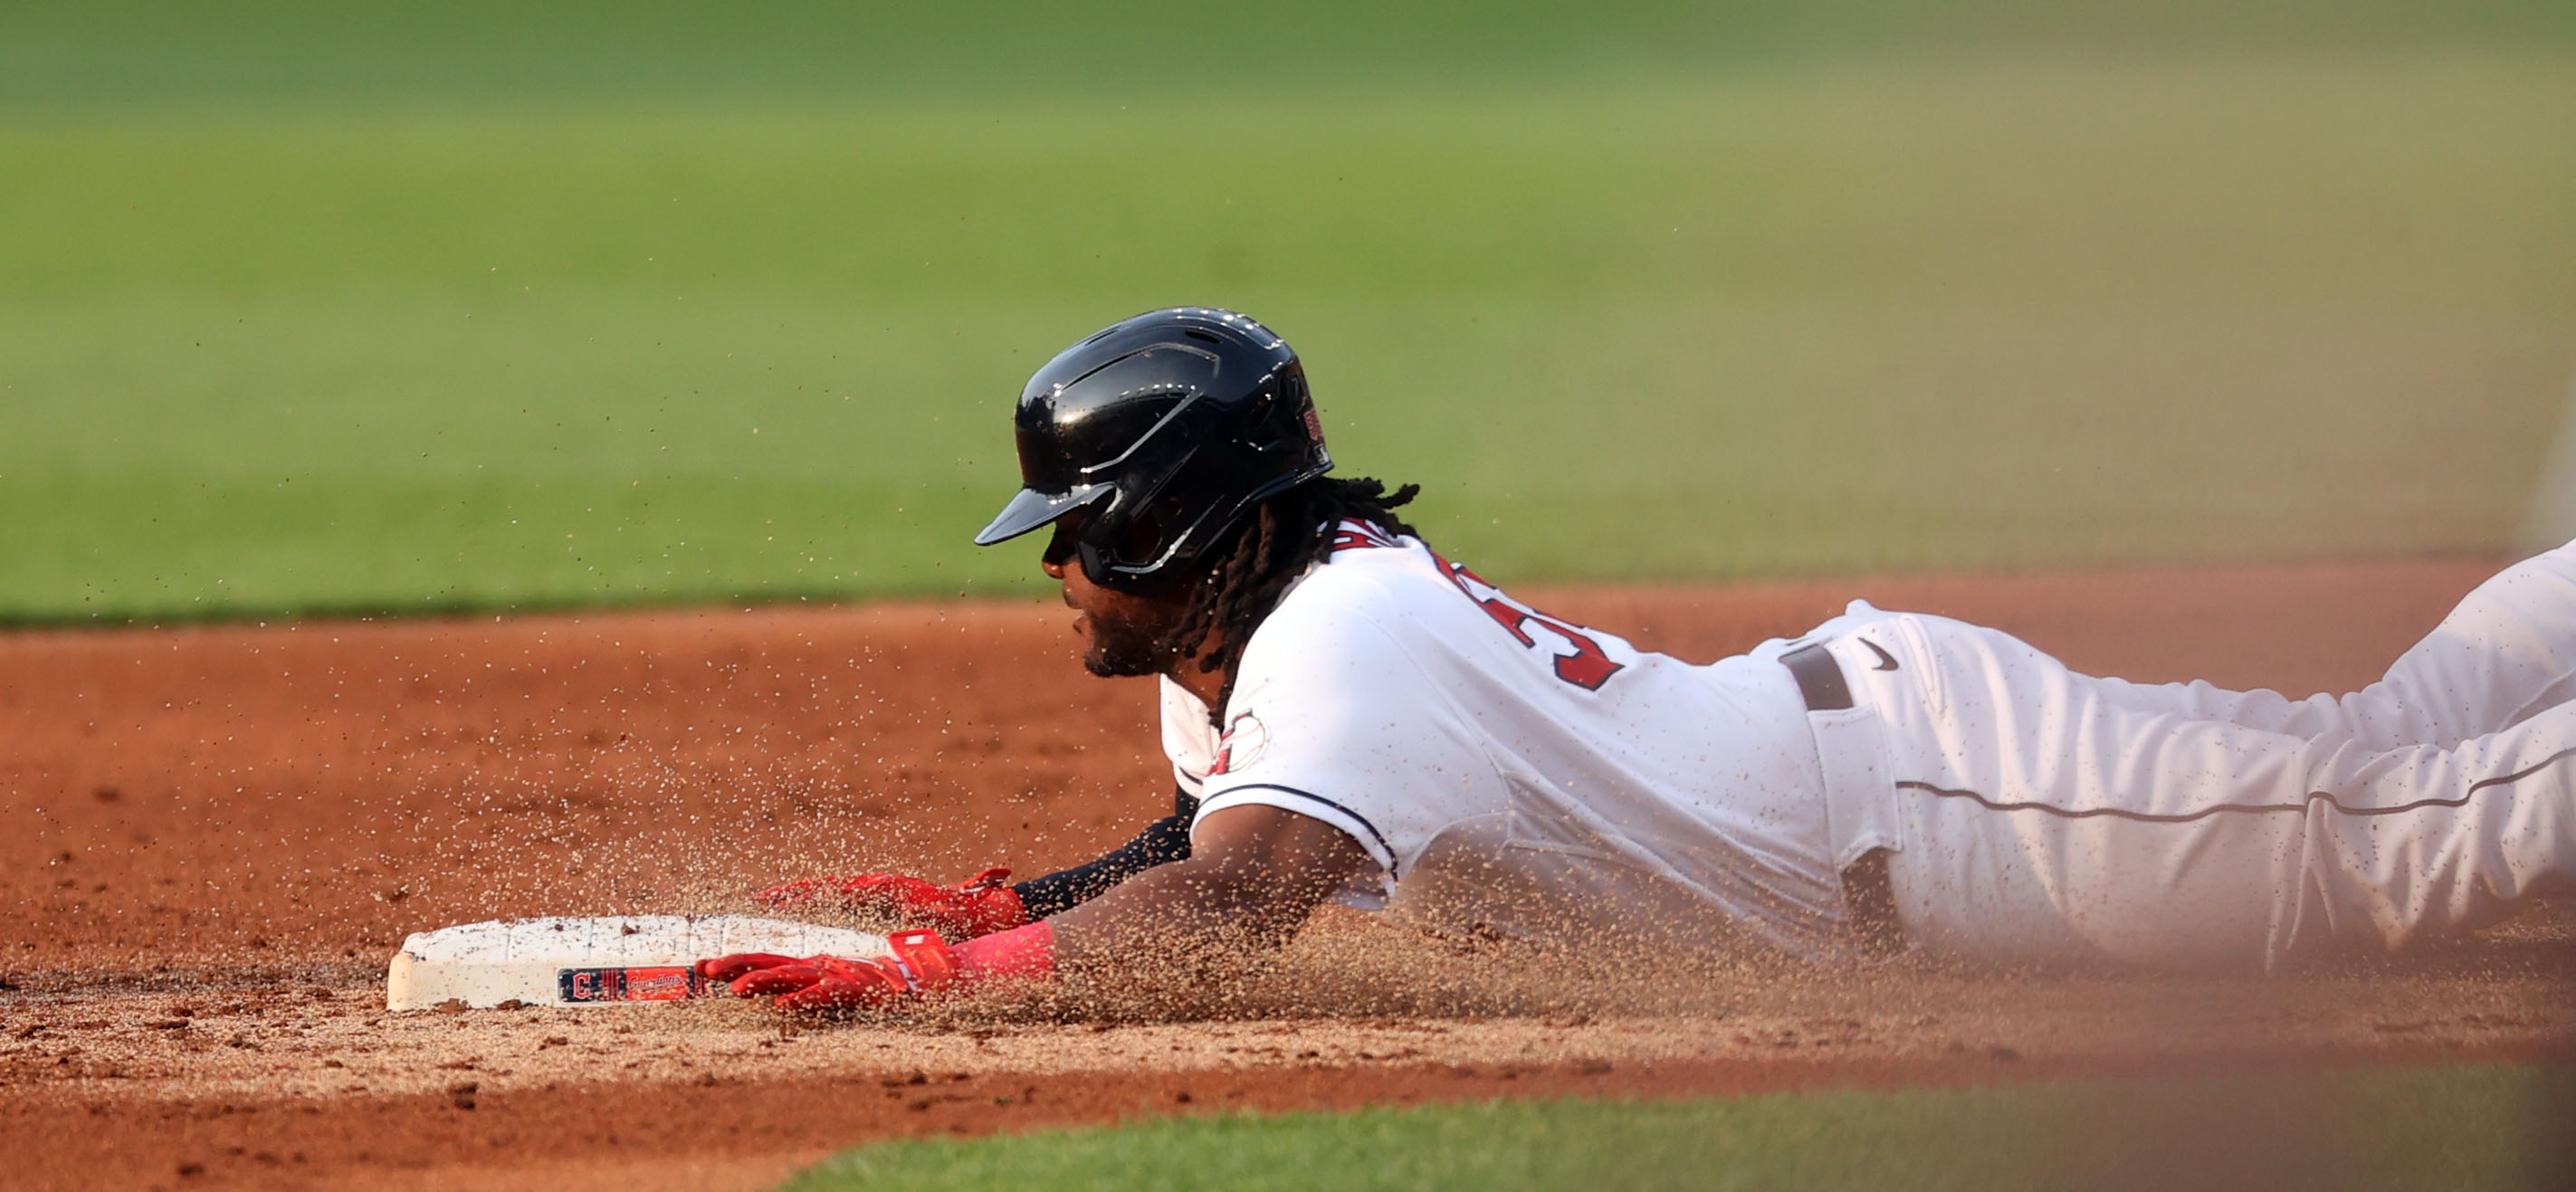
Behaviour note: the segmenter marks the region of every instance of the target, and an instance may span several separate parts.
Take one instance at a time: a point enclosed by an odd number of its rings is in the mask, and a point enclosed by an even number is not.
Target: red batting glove
[[[792,910],[824,905],[850,913],[882,916],[908,928],[930,928],[950,939],[965,940],[1025,925],[1030,921],[1021,898],[1005,882],[1011,870],[995,866],[953,886],[940,886],[920,878],[894,873],[867,873],[791,881],[756,893],[754,899],[774,909]]]
[[[777,1007],[795,1012],[883,1008],[954,983],[960,969],[955,954],[934,930],[901,931],[889,938],[889,956],[850,958],[824,955],[800,958],[771,954],[748,953],[698,961],[695,967],[704,978],[723,983],[737,996],[774,996]]]

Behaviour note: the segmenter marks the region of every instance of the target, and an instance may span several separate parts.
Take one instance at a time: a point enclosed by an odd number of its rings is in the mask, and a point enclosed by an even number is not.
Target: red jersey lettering
[[[1399,544],[1392,536],[1373,524],[1355,519],[1345,519],[1337,525],[1328,552],[1337,553],[1345,550],[1395,547]]]
[[[1516,601],[1463,566],[1452,563],[1434,552],[1432,556],[1441,573],[1525,647],[1551,655],[1554,672],[1560,680],[1594,692],[1625,666],[1610,659],[1600,645],[1582,628],[1554,618]],[[1529,630],[1534,625],[1574,648],[1571,654],[1543,648]]]

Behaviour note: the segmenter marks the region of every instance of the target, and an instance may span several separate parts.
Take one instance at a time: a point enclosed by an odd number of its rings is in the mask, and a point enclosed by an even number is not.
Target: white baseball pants
[[[2374,685],[2355,693],[2290,700],[2270,691],[2232,692],[2205,683],[2146,685],[2082,675],[2009,635],[1943,618],[1878,612],[1862,604],[1809,636],[1827,640],[1855,695],[1854,732],[1817,729],[1827,754],[1877,751],[1864,759],[1826,757],[1841,864],[1884,847],[1899,920],[1914,946],[2007,962],[2100,958],[2165,965],[2265,966],[2332,946],[2396,947],[2493,923],[2535,892],[2576,887],[2576,543],[2515,565],[2480,587]]]

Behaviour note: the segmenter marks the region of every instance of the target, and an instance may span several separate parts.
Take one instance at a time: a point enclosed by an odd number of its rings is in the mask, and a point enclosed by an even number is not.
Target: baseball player
[[[2306,698],[2084,676],[2000,631],[1859,604],[1805,635],[1693,666],[1529,607],[1430,547],[1396,513],[1417,490],[1334,478],[1298,357],[1263,325],[1228,311],[1179,307],[1127,319],[1075,344],[1035,373],[1015,411],[1024,488],[975,540],[985,546],[1047,528],[1043,570],[1060,581],[1097,676],[1158,676],[1176,813],[1096,863],[1011,886],[1000,868],[951,887],[891,873],[792,882],[762,895],[782,908],[831,899],[892,913],[907,923],[886,958],[736,956],[701,962],[705,974],[796,1008],[878,1004],[959,982],[1121,966],[1178,948],[1237,949],[1285,939],[1324,901],[1406,910],[1434,928],[1625,949],[1765,949],[1841,963],[1914,949],[2003,961],[2089,959],[2161,965],[2262,967],[2331,947],[2393,948],[2481,927],[2576,873],[2576,546],[2527,560],[2486,583],[2368,689]]]

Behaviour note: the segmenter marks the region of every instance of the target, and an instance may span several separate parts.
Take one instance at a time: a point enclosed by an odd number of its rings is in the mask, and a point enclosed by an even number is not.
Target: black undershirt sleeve
[[[1200,800],[1176,787],[1174,794],[1175,814],[1152,824],[1130,841],[1095,861],[1016,884],[1012,888],[1020,897],[1032,922],[1077,906],[1147,869],[1188,858],[1191,854],[1190,828]]]

